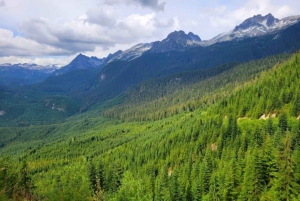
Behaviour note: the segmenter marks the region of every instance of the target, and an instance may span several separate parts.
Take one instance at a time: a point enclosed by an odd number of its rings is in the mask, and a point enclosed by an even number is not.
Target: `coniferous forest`
[[[300,200],[300,53],[277,55],[242,63],[231,63],[216,66],[208,70],[204,69],[180,73],[165,77],[148,80],[128,88],[125,92],[113,99],[91,106],[88,111],[70,117],[58,123],[25,126],[21,125],[13,127],[6,126],[0,127],[0,200],[156,200],[208,200],[270,200],[275,201]]]

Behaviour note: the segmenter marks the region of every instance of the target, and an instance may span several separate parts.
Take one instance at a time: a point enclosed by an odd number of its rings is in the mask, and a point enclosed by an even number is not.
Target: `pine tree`
[[[214,174],[212,174],[210,182],[209,193],[209,200],[214,201],[220,201],[221,199],[220,193],[219,190],[219,185],[216,174],[215,172]]]
[[[296,117],[299,115],[300,111],[300,95],[299,91],[296,91],[295,95],[296,93],[296,95],[295,99],[294,99],[291,111],[291,114]]]
[[[35,188],[34,184],[30,175],[27,162],[24,160],[23,159],[21,170],[21,175],[20,180],[18,184],[18,188],[20,191],[19,195],[16,194],[15,196],[25,198],[29,200],[35,200],[35,195],[34,197],[33,191]]]
[[[275,174],[276,178],[274,183],[273,190],[278,193],[277,194],[280,198],[280,200],[292,201],[293,200],[298,196],[300,190],[299,185],[296,181],[295,174],[294,176],[295,167],[295,163],[292,157],[291,142],[290,134],[291,133],[287,132],[283,145],[280,150],[278,156],[278,165],[279,169],[277,173]]]
[[[98,168],[99,166],[98,172],[99,184],[102,190],[103,189],[104,189],[105,184],[104,173],[103,163],[101,162],[100,161]]]
[[[91,188],[93,191],[93,193],[97,192],[97,185],[96,170],[94,164],[93,165],[91,161],[89,168],[89,179]]]
[[[267,121],[266,131],[270,136],[274,135],[274,131],[272,118],[269,118]]]
[[[280,129],[281,133],[282,134],[283,134],[287,131],[288,127],[287,115],[284,113],[280,115],[279,118],[279,123],[278,125]]]
[[[110,183],[111,181],[111,189],[114,193],[115,192],[120,188],[122,183],[121,183],[123,175],[123,171],[119,162],[117,162],[115,166],[114,166],[112,171],[111,174],[112,174],[111,177],[112,177]]]
[[[254,148],[254,150],[248,152],[246,160],[246,164],[244,178],[242,185],[241,193],[239,197],[239,200],[251,200],[256,201],[260,200],[260,197],[264,189],[265,185],[264,176],[263,163],[262,158],[257,148]]]
[[[225,180],[224,187],[223,196],[222,196],[224,200],[233,201],[237,199],[238,195],[237,189],[238,185],[238,179],[236,175],[235,169],[236,165],[235,163],[235,159],[232,159],[228,165],[227,170],[225,174]]]
[[[101,180],[97,179],[96,189],[98,189],[94,192],[93,197],[93,201],[104,201],[104,192],[100,185],[100,181]]]

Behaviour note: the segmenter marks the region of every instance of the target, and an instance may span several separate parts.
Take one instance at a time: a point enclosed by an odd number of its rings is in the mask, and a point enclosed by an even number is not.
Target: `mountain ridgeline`
[[[169,200],[200,200],[204,201],[225,200],[271,200],[275,201],[292,200],[300,200],[300,25],[298,16],[278,20],[271,15],[256,15],[236,27],[229,38],[224,33],[221,41],[204,41],[192,33],[186,34],[182,31],[173,32],[164,40],[135,46],[125,51],[120,51],[103,59],[79,55],[68,65],[57,70],[42,82],[26,86],[0,86],[0,200]],[[245,35],[239,38],[233,34],[242,31]]]
[[[263,16],[258,15],[246,20],[240,25],[236,27],[233,31],[242,30],[249,35],[242,37],[234,37],[228,41],[215,43],[211,45],[203,45],[205,41],[201,41],[200,37],[192,33],[185,34],[183,31],[176,31],[168,35],[166,39],[156,42],[137,45],[125,51],[119,51],[105,58],[101,59],[94,57],[90,57],[80,54],[68,65],[53,72],[51,76],[47,78],[42,82],[33,85],[20,87],[13,90],[7,89],[5,94],[6,98],[1,100],[1,110],[5,112],[5,115],[0,116],[0,125],[11,124],[17,125],[21,122],[26,122],[25,125],[35,124],[39,124],[39,118],[34,118],[41,115],[34,113],[44,109],[45,118],[41,118],[40,123],[47,123],[47,119],[51,122],[58,122],[66,118],[70,115],[86,111],[93,105],[97,103],[102,103],[122,94],[129,88],[150,79],[162,78],[181,73],[185,73],[197,71],[201,72],[207,70],[218,68],[218,66],[225,65],[229,66],[233,63],[237,64],[259,59],[278,54],[296,52],[300,47],[300,27],[299,18],[295,17],[286,18],[282,20],[275,19],[272,15]],[[67,101],[62,110],[54,110],[45,103],[54,96]],[[264,34],[250,34],[258,27],[266,26]],[[28,118],[27,108],[38,108],[29,112],[30,116]],[[71,111],[66,110],[66,104],[72,107]],[[56,106],[59,102],[55,103]]]

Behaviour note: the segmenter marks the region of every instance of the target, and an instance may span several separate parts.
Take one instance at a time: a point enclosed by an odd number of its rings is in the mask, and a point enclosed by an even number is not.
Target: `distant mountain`
[[[6,112],[6,117],[9,114],[14,114],[10,119],[15,119],[24,113],[32,102],[37,103],[36,111],[39,116],[45,105],[49,105],[49,111],[58,113],[64,118],[76,113],[85,111],[93,104],[103,102],[120,95],[126,91],[129,87],[133,87],[147,80],[160,78],[163,79],[171,75],[202,70],[208,71],[213,68],[221,65],[241,63],[274,55],[284,53],[292,53],[300,50],[300,21],[284,28],[279,28],[267,34],[263,34],[256,37],[246,37],[213,44],[206,46],[201,46],[201,38],[191,33],[186,34],[182,31],[177,31],[169,34],[167,38],[159,42],[155,42],[149,50],[143,51],[149,48],[141,44],[130,50],[124,51],[120,51],[105,58],[101,59],[94,57],[88,57],[81,54],[76,57],[70,64],[55,72],[62,72],[56,76],[50,76],[43,82],[27,87],[22,88],[24,95],[18,95],[18,93],[10,95],[12,101],[6,103],[7,97],[6,93],[2,93],[3,98],[1,104],[2,110]],[[236,30],[247,29],[253,26],[254,22],[250,22],[241,26],[237,26]],[[24,107],[19,110],[20,103],[14,100],[16,94],[19,98]],[[53,96],[61,97],[55,101],[44,105],[45,100],[54,100]],[[105,63],[114,57],[128,59],[128,61],[120,59]],[[67,109],[62,103],[74,105],[73,109]],[[64,111],[73,111],[66,116],[60,108],[64,108]],[[18,112],[7,112],[8,108],[11,108]],[[267,20],[266,23],[273,27],[272,23]],[[35,117],[35,114],[29,114],[25,116]],[[273,23],[279,23],[275,18]],[[141,55],[132,60],[139,53]],[[135,55],[134,57],[126,56],[125,55]],[[176,82],[178,77],[174,77]],[[119,101],[123,101],[122,96]],[[54,103],[54,109],[51,108]],[[38,100],[38,95],[41,96]],[[230,67],[234,65],[227,65]]]
[[[70,62],[71,63],[67,65],[63,67],[62,67],[56,71],[55,72],[54,74],[56,75],[60,75],[65,74],[69,72],[80,70],[84,70],[86,69],[99,67],[103,64],[105,60],[104,59],[100,59],[96,57],[89,57],[82,54],[80,54]]]
[[[152,48],[140,57],[130,61],[115,61],[107,64],[99,74],[97,81],[90,81],[92,84],[90,88],[81,94],[77,93],[79,99],[86,99],[82,102],[100,102],[106,100],[122,93],[129,87],[137,84],[143,81],[155,78],[167,76],[171,75],[175,73],[190,71],[209,68],[220,65],[233,62],[246,62],[251,60],[258,59],[277,54],[286,53],[292,53],[299,50],[300,46],[300,21],[285,29],[281,29],[258,37],[247,37],[240,40],[232,40],[207,46],[197,45],[198,41],[191,46],[186,45],[187,37],[183,32],[175,32],[174,36],[182,36],[179,41],[174,39],[172,33],[155,47],[155,42]],[[176,51],[166,51],[172,49]],[[176,49],[180,46],[182,49]],[[184,47],[187,47],[184,52]]]
[[[228,41],[236,39],[243,39],[243,38],[259,36],[278,31],[282,29],[292,25],[298,22],[300,18],[300,16],[293,16],[285,18],[281,20],[277,19],[271,14],[264,16],[259,14],[247,19],[242,23],[229,32],[223,33],[209,40],[204,41],[203,42],[199,36],[191,32],[187,34],[183,30],[171,32],[166,38],[161,41],[157,41],[149,43],[141,43],[134,46],[124,51],[120,50],[112,54],[110,54],[105,58],[99,59],[96,57],[88,57],[84,55],[80,54],[68,65],[58,70],[55,74],[57,75],[61,75],[72,71],[98,67],[101,65],[103,67],[109,63],[117,60],[130,61],[140,57],[143,53],[147,52],[156,53],[160,53],[174,51],[184,51],[190,48],[200,46],[208,46],[214,44],[218,42]]]
[[[43,66],[35,64],[26,64],[28,63],[20,64],[11,64],[8,63],[4,64],[0,64],[0,82],[2,85],[11,86],[19,86],[32,84],[41,82],[51,75],[54,71],[58,69],[59,68],[55,65],[51,65]]]
[[[154,42],[150,50],[149,51],[153,53],[157,53],[173,51],[183,51],[190,47],[198,46],[199,45],[201,40],[200,37],[192,33],[191,32],[187,34],[183,31],[177,31],[170,33],[167,37],[167,38],[161,41]]]
[[[236,39],[241,39],[243,38],[259,36],[271,33],[288,27],[300,21],[300,16],[293,16],[284,18],[280,20],[276,18],[271,14],[269,14],[265,16],[263,16],[259,14],[247,19],[242,23],[229,32],[223,33],[207,41],[204,41],[200,44],[205,46],[210,45],[219,42],[228,41]]]
[[[182,51],[189,47],[196,46],[194,45],[199,45],[200,40],[201,41],[200,37],[190,32],[186,35],[184,31],[174,31],[168,35],[166,39],[159,41],[148,43],[144,43],[138,44],[124,51],[120,50],[114,53],[109,55],[105,59],[105,63],[109,63],[113,61],[119,60],[130,61],[139,57],[145,52],[149,51],[152,52],[159,52],[178,51]]]

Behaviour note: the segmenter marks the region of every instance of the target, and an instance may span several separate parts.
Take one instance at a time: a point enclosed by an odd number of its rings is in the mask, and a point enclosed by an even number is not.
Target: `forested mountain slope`
[[[188,108],[191,103],[180,100],[193,100],[192,108],[180,110],[176,113],[158,118],[154,121],[146,121],[148,110],[142,110],[143,104],[147,105],[156,100],[156,104],[166,101],[153,91],[153,99],[136,92],[142,88],[133,88],[126,92],[125,101],[133,106],[130,96],[135,97],[142,95],[135,104],[139,119],[129,118],[124,122],[126,116],[112,115],[110,119],[97,114],[97,107],[92,111],[76,116],[61,124],[33,126],[21,128],[0,128],[1,138],[1,155],[11,155],[11,162],[0,163],[0,197],[4,199],[26,196],[33,200],[37,197],[48,200],[195,200],[299,200],[300,170],[300,125],[299,120],[300,52],[286,61],[282,63],[284,56],[255,61],[228,69],[217,75],[224,80],[211,77],[196,78],[192,81],[183,81],[177,92],[164,92],[165,100],[172,100],[172,96],[183,93],[189,88],[186,94],[191,96],[201,85],[213,87],[202,94],[198,93],[194,99],[178,95],[180,106]],[[28,161],[18,168],[11,168],[18,166],[18,160]],[[146,88],[151,82],[137,86]],[[172,107],[178,105],[176,101],[167,106]],[[167,84],[166,90],[174,87]],[[114,113],[108,110],[106,115]],[[259,118],[264,113],[267,117]],[[202,76],[209,72],[201,72]]]
[[[226,42],[217,43],[213,45],[205,47],[197,47],[181,52],[174,51],[162,53],[156,53],[146,52],[140,57],[129,62],[125,61],[118,61],[110,63],[101,71],[91,87],[85,91],[78,93],[76,97],[82,100],[86,103],[91,104],[104,101],[112,98],[124,92],[129,87],[150,79],[171,75],[176,73],[197,70],[206,69],[233,62],[245,62],[270,56],[277,54],[288,53],[292,53],[298,50],[300,46],[300,22],[285,29],[266,35],[258,37],[248,38]]]
[[[260,59],[277,54],[290,53],[297,51],[300,47],[300,22],[289,27],[263,36],[234,40],[218,43],[204,47],[198,46],[182,51],[173,51],[158,53],[145,52],[142,56],[130,61],[115,61],[111,62],[103,68],[94,66],[90,68],[84,69],[84,65],[89,62],[90,58],[80,55],[78,59],[79,66],[72,70],[72,68],[60,75],[47,78],[44,82],[30,86],[21,87],[10,90],[6,90],[4,98],[0,99],[2,115],[0,115],[0,125],[7,126],[18,126],[55,123],[62,122],[71,116],[93,109],[92,105],[99,104],[104,104],[104,102],[122,95],[127,90],[126,94],[133,94],[128,92],[141,83],[146,83],[150,80],[163,79],[167,79],[180,74],[184,74],[185,79],[191,78],[198,82],[197,77],[192,78],[190,75],[195,72],[198,76],[207,78],[216,75],[237,65],[253,60]],[[157,108],[158,113],[165,113],[166,107],[161,108]],[[164,94],[163,90],[164,83],[158,89]],[[177,82],[179,77],[173,77],[175,84]],[[134,119],[150,119],[144,116],[143,118],[137,117]],[[180,98],[177,102],[177,107],[181,102]],[[116,115],[107,113],[107,116]],[[196,93],[202,93],[199,89]],[[167,113],[175,113],[173,112],[167,111]],[[129,117],[130,110],[127,112]],[[191,92],[189,97],[193,96]],[[124,101],[121,97],[119,100]],[[155,116],[163,116],[159,114]]]

